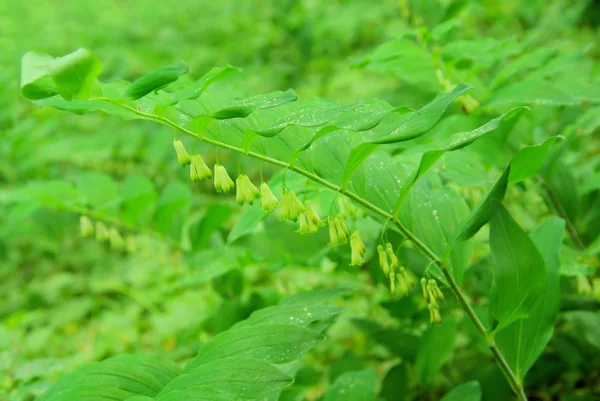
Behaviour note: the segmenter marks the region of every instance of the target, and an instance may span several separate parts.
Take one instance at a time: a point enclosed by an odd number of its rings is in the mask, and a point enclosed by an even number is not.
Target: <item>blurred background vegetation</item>
[[[346,310],[328,332],[328,341],[307,355],[295,383],[281,397],[286,400],[317,400],[341,373],[370,366],[377,368],[383,400],[438,400],[457,380],[478,379],[483,389],[483,400],[507,400],[510,390],[470,325],[449,301],[446,314],[454,314],[459,326],[450,360],[426,386],[399,360],[413,360],[428,317],[418,293],[406,298],[391,298],[375,262],[360,268],[348,267],[348,254],[326,247],[326,238],[297,236],[292,227],[266,219],[249,236],[235,231],[248,213],[204,187],[191,188],[173,156],[171,132],[167,128],[139,122],[123,122],[95,114],[83,118],[33,106],[19,97],[20,57],[29,49],[59,56],[81,47],[92,49],[103,62],[102,81],[120,78],[131,80],[157,67],[183,59],[197,78],[215,66],[230,64],[245,70],[226,84],[245,95],[292,88],[302,97],[321,96],[346,102],[377,97],[397,106],[421,107],[442,89],[436,78],[421,77],[419,65],[411,60],[398,71],[364,59],[383,42],[407,37],[423,44],[425,38],[440,35],[446,45],[431,45],[430,50],[445,55],[461,80],[483,89],[489,83],[488,67],[512,56],[510,45],[522,44],[529,49],[551,44],[556,52],[569,54],[585,50],[587,60],[561,66],[590,76],[592,92],[600,83],[598,69],[598,4],[591,1],[508,0],[504,1],[400,0],[232,0],[126,1],[32,0],[0,3],[0,237],[0,400],[30,401],[63,374],[87,362],[126,352],[145,351],[162,353],[181,363],[192,357],[204,339],[226,329],[255,310],[275,303],[284,295],[314,288],[340,286],[354,289],[354,295],[338,303]],[[599,390],[600,288],[595,270],[597,253],[576,254],[567,250],[563,260],[563,303],[555,337],[528,377],[527,390],[533,400],[594,400]],[[52,199],[32,200],[19,191],[31,184],[51,186],[45,197],[60,198],[70,195],[55,180],[68,181],[92,198],[107,188],[117,193],[124,180],[142,180],[154,198],[169,204],[168,193],[190,192],[175,209],[186,236],[174,239],[158,230],[134,229],[137,251],[126,253],[112,250],[105,244],[79,237],[79,213],[53,206]],[[587,112],[586,143],[575,142],[564,162],[580,183],[598,171],[598,109],[586,106],[538,108],[524,124],[521,138],[541,138],[562,133],[580,115]],[[566,200],[585,244],[598,244],[599,195],[594,183],[574,201]],[[527,230],[551,213],[538,193],[525,187],[509,192],[509,199]],[[489,275],[477,265],[465,279],[465,287],[474,295],[487,293]],[[462,188],[464,193],[482,193],[496,177],[493,172]],[[223,153],[221,162],[235,166],[238,160]],[[256,177],[261,165],[243,160]],[[596,104],[600,92],[587,96]],[[379,230],[366,224],[365,232]]]

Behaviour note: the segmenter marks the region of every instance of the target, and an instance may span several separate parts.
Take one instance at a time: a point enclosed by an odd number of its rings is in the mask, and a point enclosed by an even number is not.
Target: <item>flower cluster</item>
[[[316,233],[320,227],[324,226],[324,223],[318,215],[311,203],[307,200],[304,205],[305,209],[300,215],[299,229],[297,231],[298,233],[303,234],[307,234]]]
[[[137,246],[134,236],[128,235],[124,238],[116,227],[107,227],[103,222],[98,221],[94,224],[88,216],[82,215],[80,218],[80,232],[82,237],[90,237],[94,235],[97,241],[102,242],[107,242],[113,250],[123,250],[129,253],[135,253],[137,250]]]
[[[402,294],[406,296],[409,292],[409,289],[414,286],[414,283],[407,271],[400,263],[398,258],[394,252],[391,244],[386,242],[385,246],[380,244],[377,248],[380,266],[385,275],[390,279],[390,289],[393,295],[396,291],[396,281],[399,281]]]
[[[350,236],[351,254],[351,265],[359,265],[365,262],[364,258],[366,253],[366,249],[361,239],[360,234],[358,230],[354,230]]]
[[[345,244],[348,242],[349,232],[345,224],[343,219],[339,216],[336,217],[328,216],[329,234],[330,240],[329,245],[332,246]]]
[[[306,209],[302,202],[298,198],[293,191],[283,190],[281,198],[280,212],[279,216],[279,220],[283,221],[284,220],[297,221],[299,216],[303,213]]]
[[[438,301],[442,302],[444,300],[444,296],[434,279],[427,280],[425,277],[421,278],[421,283],[423,294],[425,300],[428,304],[428,308],[430,313],[430,322],[431,324],[435,323],[440,324],[442,323],[441,316],[439,310],[439,305]]]
[[[181,166],[190,165],[190,178],[192,182],[198,182],[214,177],[214,186],[217,193],[227,193],[236,187],[236,201],[240,206],[247,203],[252,205],[257,198],[261,199],[263,211],[270,212],[279,207],[279,220],[287,220],[299,223],[297,232],[301,234],[310,234],[317,233],[325,224],[314,207],[308,199],[303,203],[293,191],[283,188],[280,202],[265,182],[261,182],[260,189],[255,186],[247,175],[239,174],[234,183],[224,166],[217,163],[214,166],[214,174],[199,154],[190,156],[180,140],[175,139],[173,143],[177,156],[178,161]],[[350,233],[344,222],[345,217],[357,217],[362,211],[345,198],[341,198],[336,201],[339,211],[337,216],[328,216],[327,220],[329,227],[330,246],[346,244],[350,241],[351,253],[351,265],[359,265],[365,262],[366,249],[357,230]],[[406,274],[404,268],[400,266],[398,260],[390,249],[391,266],[387,261],[387,255],[384,263],[388,265],[388,275],[394,278],[397,274]],[[110,240],[112,234],[114,245],[119,247],[122,239],[110,230],[100,227],[100,230],[96,229],[97,235]],[[86,222],[82,222],[82,233],[91,231]],[[403,288],[406,287],[406,283],[402,282]],[[380,251],[380,264],[382,260]]]

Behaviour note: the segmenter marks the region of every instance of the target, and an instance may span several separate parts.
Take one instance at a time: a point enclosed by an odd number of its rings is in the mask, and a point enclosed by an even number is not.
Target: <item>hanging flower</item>
[[[379,264],[386,277],[389,277],[391,271],[387,256],[383,246],[381,244],[377,246],[377,248],[379,259]]]
[[[245,203],[252,205],[254,201],[259,195],[259,191],[257,187],[252,183],[247,175],[239,174],[236,180],[236,197],[237,203],[241,206]]]
[[[137,252],[137,243],[135,239],[132,235],[127,235],[127,236],[125,240],[125,246],[127,253],[128,253],[132,254]]]
[[[307,200],[305,203],[305,209],[306,209],[305,213],[307,217],[309,224],[316,231],[320,227],[324,226],[325,225],[312,205],[310,201]]]
[[[82,237],[89,237],[93,235],[94,233],[94,226],[90,218],[86,216],[82,215],[80,218],[80,232]]]
[[[215,188],[218,193],[224,193],[228,192],[234,188],[234,183],[228,174],[224,166],[219,164],[215,164],[214,169],[214,184]]]
[[[272,192],[266,182],[262,182],[260,186],[260,194],[262,206],[261,209],[264,211],[269,212],[273,210],[277,207],[279,203],[277,199]]]
[[[96,222],[95,228],[96,234],[96,240],[101,241],[105,241],[109,239],[109,231],[107,227],[101,222]]]
[[[445,298],[438,286],[436,280],[432,279],[430,279],[428,283],[430,294],[433,294],[436,299],[437,300],[444,301]]]
[[[396,276],[395,271],[391,270],[389,275],[390,285],[390,291],[392,295],[395,295],[396,291]]]
[[[211,170],[206,164],[200,155],[196,154],[196,155],[191,156],[190,169],[190,178],[193,183],[198,182],[203,180],[212,178],[213,175]]]
[[[442,323],[441,316],[439,310],[439,305],[436,303],[430,303],[428,307],[429,308],[430,316],[430,324],[434,324],[434,323],[438,324],[438,325]]]
[[[183,166],[187,165],[191,163],[191,159],[185,148],[183,144],[180,140],[176,139],[174,139],[173,144],[174,147],[176,152],[178,161],[181,166]]]
[[[113,227],[109,231],[109,240],[111,248],[114,249],[119,250],[124,248],[125,244],[125,243],[121,235],[117,229]]]
[[[392,247],[391,243],[387,243],[385,249],[387,254],[390,259],[390,266],[392,270],[398,270],[400,266],[400,264],[399,260],[395,254]]]
[[[301,201],[299,200],[293,191],[283,190],[281,200],[280,215],[278,219],[283,220],[297,221],[297,220],[301,213],[305,211],[305,208]]]
[[[364,257],[366,253],[366,249],[361,239],[360,234],[358,230],[354,230],[351,235],[350,239],[351,251],[351,265],[359,265],[365,262]]]
[[[328,216],[329,231],[330,241],[329,245],[332,246],[345,244],[348,242],[348,238],[349,234],[344,222],[341,217],[334,217]]]
[[[313,233],[309,225],[308,219],[306,213],[302,213],[299,217],[299,229],[295,232],[302,234],[308,234]]]
[[[429,302],[429,294],[427,288],[427,281],[423,276],[420,281],[422,289],[422,291],[425,302]]]

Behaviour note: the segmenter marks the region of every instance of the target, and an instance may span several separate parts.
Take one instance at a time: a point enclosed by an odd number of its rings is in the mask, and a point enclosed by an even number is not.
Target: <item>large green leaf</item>
[[[463,83],[458,85],[450,92],[438,97],[422,108],[406,115],[400,118],[399,121],[386,130],[375,139],[364,143],[352,149],[345,167],[342,182],[342,186],[346,186],[352,176],[356,170],[367,158],[372,153],[377,149],[378,145],[396,143],[409,140],[414,139],[428,132],[441,118],[450,104],[460,96],[473,87]]]
[[[556,217],[552,217],[541,224],[530,236],[543,257],[546,265],[546,281],[541,293],[527,312],[527,317],[518,320],[498,332],[495,338],[498,346],[518,378],[522,380],[542,352],[552,336],[553,332],[554,321],[559,312],[560,300],[560,284],[559,253],[562,242],[565,225],[564,221]]]
[[[153,355],[137,354],[129,355],[125,354],[110,358],[102,362],[89,364],[63,377],[42,395],[38,397],[38,401],[70,401],[80,399],[109,400],[127,400],[130,396],[139,395],[153,397],[160,393],[165,386],[180,373],[180,368],[173,362],[159,358]]]
[[[199,396],[211,400],[225,401],[252,400],[263,399],[270,395],[276,394],[284,387],[292,383],[292,379],[276,367],[260,360],[243,358],[225,358],[195,367],[171,381],[156,397],[156,401],[177,401],[198,399]]]
[[[426,173],[434,164],[439,158],[447,152],[453,151],[464,148],[478,139],[485,134],[498,128],[505,119],[512,119],[517,118],[525,108],[520,107],[513,109],[497,118],[492,120],[481,126],[468,132],[460,132],[453,135],[442,144],[434,150],[430,150],[423,153],[418,167],[413,176],[402,188],[395,209],[396,213],[404,199],[416,181]]]
[[[527,316],[545,284],[547,275],[545,261],[532,240],[517,223],[501,203],[495,202],[493,207],[494,211],[490,223],[490,247],[494,263],[493,272],[494,280],[490,296],[490,314],[494,321],[495,331],[500,330],[516,320]]]
[[[59,94],[66,100],[70,100],[74,97],[88,99],[92,85],[102,69],[102,65],[96,56],[87,49],[80,48],[76,51],[65,56],[56,59],[48,55],[31,52],[25,54],[22,59],[21,76],[21,92],[27,99],[44,99]]]
[[[229,357],[251,358],[277,364],[287,363],[297,359],[324,339],[323,335],[299,326],[287,324],[256,324],[251,326],[233,328],[215,336],[202,345],[196,357],[189,362],[185,369],[187,373],[198,366],[217,360]]]

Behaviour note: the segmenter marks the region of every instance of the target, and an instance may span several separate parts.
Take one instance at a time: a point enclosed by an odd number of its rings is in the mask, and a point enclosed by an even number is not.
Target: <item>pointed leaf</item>
[[[151,92],[162,88],[178,79],[182,75],[190,71],[186,64],[180,61],[176,63],[160,67],[139,78],[130,85],[125,92],[125,96],[133,100],[139,99]]]
[[[564,221],[557,217],[552,217],[541,224],[530,236],[543,257],[547,267],[545,285],[540,295],[530,309],[527,318],[520,319],[498,332],[495,338],[498,347],[519,379],[523,380],[526,374],[543,351],[552,336],[555,319],[559,312],[560,300],[560,285],[559,252],[561,247],[565,225]]]
[[[179,376],[170,382],[155,399],[159,401],[177,401],[197,398],[198,393],[204,395],[210,399],[225,400],[252,400],[263,399],[270,395],[277,394],[284,387],[292,383],[292,379],[274,366],[260,360],[239,358],[225,358],[201,365]],[[211,397],[215,394],[219,396]]]
[[[511,162],[511,171],[509,177],[509,183],[514,184],[526,180],[535,176],[542,167],[549,150],[553,143],[558,139],[562,139],[562,137],[551,137],[539,145],[528,146],[520,150],[515,156]]]
[[[230,357],[251,358],[275,364],[281,364],[290,362],[299,358],[325,338],[323,335],[314,331],[298,326],[286,324],[259,324],[245,327],[232,328],[213,337],[202,345],[197,355],[186,366],[185,371],[188,372],[196,367],[213,361]]]
[[[165,385],[175,378],[180,372],[180,368],[172,362],[152,355],[140,354],[125,354],[110,358],[102,362],[85,365],[77,370],[63,377],[37,399],[41,401],[70,401],[78,399],[119,400],[125,400],[134,395],[141,395],[153,397],[161,391]]]
[[[490,314],[495,321],[496,331],[497,331],[520,318],[526,317],[541,291],[546,281],[546,268],[545,261],[533,242],[507,211],[502,204],[496,201],[494,205],[494,211],[490,224],[490,246],[494,264],[493,273],[494,281],[490,297]]]
[[[510,164],[483,200],[475,208],[453,242],[453,244],[460,241],[464,241],[475,235],[490,219],[493,213],[493,205],[494,201],[502,201],[506,192],[511,167]]]

